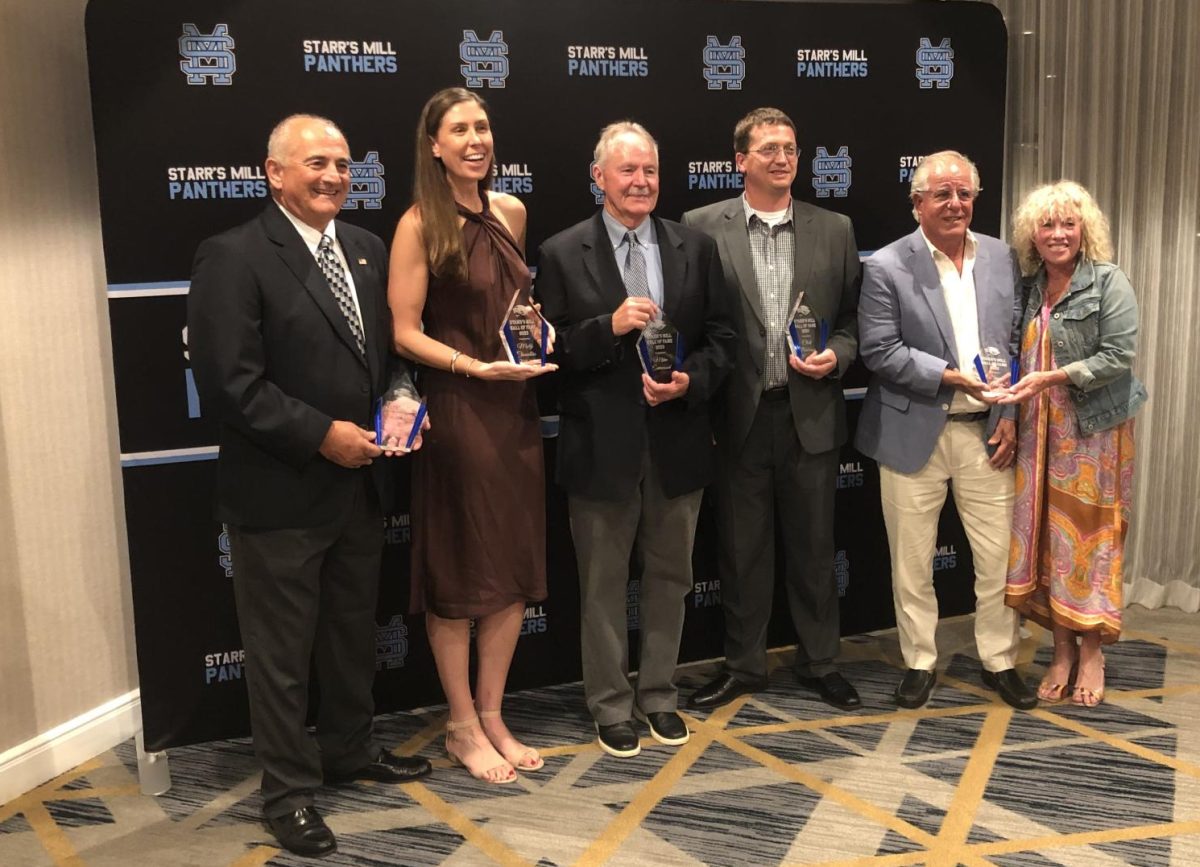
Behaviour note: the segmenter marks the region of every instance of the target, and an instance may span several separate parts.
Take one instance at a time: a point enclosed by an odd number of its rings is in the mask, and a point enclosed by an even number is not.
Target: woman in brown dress
[[[447,754],[479,779],[494,783],[512,782],[517,770],[532,771],[544,765],[538,753],[517,741],[499,717],[505,682],[527,603],[545,599],[545,523],[543,455],[533,378],[556,368],[509,363],[505,358],[498,331],[515,292],[528,296],[531,276],[522,256],[526,209],[514,196],[492,192],[493,141],[486,105],[478,95],[460,87],[436,93],[425,105],[417,126],[413,205],[399,220],[392,247],[388,288],[396,351],[422,364],[419,375],[432,423],[413,469],[412,522],[412,611],[425,611],[428,636],[450,710],[446,739]],[[474,694],[469,679],[470,619],[476,620],[478,668]]]

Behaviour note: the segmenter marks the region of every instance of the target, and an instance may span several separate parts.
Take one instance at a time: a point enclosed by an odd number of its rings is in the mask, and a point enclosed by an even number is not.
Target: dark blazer
[[[691,377],[687,395],[651,408],[644,403],[636,346],[639,330],[614,339],[611,326],[612,313],[628,297],[600,211],[595,216],[553,236],[540,247],[535,294],[557,332],[556,359],[562,370],[559,383],[560,429],[557,447],[557,480],[570,493],[595,499],[618,500],[631,496],[640,474],[640,453],[647,436],[652,459],[668,498],[704,488],[713,475],[713,440],[709,403],[732,367],[736,337],[734,315],[715,245],[707,236],[653,216],[661,259],[664,287],[663,316],[681,332],[687,355],[682,369]]]
[[[914,473],[926,464],[945,425],[955,389],[940,382],[945,369],[950,366],[970,374],[974,359],[958,359],[952,324],[937,268],[919,229],[885,247],[866,260],[859,314],[862,358],[872,374],[856,430],[855,445],[862,453],[897,472]],[[977,245],[973,274],[981,347],[1007,348],[1020,317],[1019,295],[1015,290],[1020,278],[1015,253],[999,239],[974,232]],[[1016,406],[992,406],[984,437],[990,437],[1001,417],[1016,418]]]
[[[788,370],[788,390],[796,433],[805,451],[816,455],[840,447],[847,439],[846,413],[840,378],[856,358],[858,345],[857,303],[861,281],[861,267],[852,226],[849,218],[793,199],[793,217],[795,232],[795,258],[789,308],[802,290],[815,316],[830,323],[829,345],[839,360],[835,370],[819,381]],[[737,344],[736,365],[726,386],[717,425],[718,443],[728,453],[737,454],[747,438],[761,397],[761,378],[768,341],[776,341],[787,350],[784,328],[770,329],[765,321],[751,254],[742,196],[690,211],[683,216],[683,224],[698,229],[716,240],[727,283],[740,289],[740,339]]]
[[[317,452],[333,420],[346,420],[371,429],[374,401],[384,390],[391,353],[391,322],[386,299],[387,253],[376,235],[338,221],[335,230],[353,276],[362,316],[368,352],[365,361],[317,263],[293,225],[272,200],[256,219],[202,242],[195,257],[188,301],[188,345],[203,413],[218,420],[220,449],[217,474],[216,519],[251,528],[300,528],[328,522],[349,506],[360,471],[336,466]],[[379,459],[370,468],[383,509],[390,503],[389,468]]]

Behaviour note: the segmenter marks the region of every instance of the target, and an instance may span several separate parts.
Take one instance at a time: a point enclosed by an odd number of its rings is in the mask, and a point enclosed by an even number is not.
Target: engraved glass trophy
[[[374,420],[376,436],[376,444],[386,452],[411,452],[418,444],[419,436],[427,414],[427,405],[418,393],[407,371],[400,368],[393,376],[389,387],[382,397],[377,400]]]
[[[513,296],[500,329],[501,341],[510,363],[544,366],[553,344],[554,330],[529,300],[528,293],[519,289]]]
[[[988,386],[983,392],[983,397],[1000,398],[1016,378],[1017,366],[1017,359],[1010,357],[1008,352],[993,346],[982,347],[979,354],[974,357],[975,372],[981,381]]]
[[[811,352],[820,352],[825,349],[828,337],[828,324],[826,320],[817,318],[805,301],[805,295],[801,291],[789,316],[786,337],[790,352],[802,359]]]
[[[661,383],[668,383],[672,381],[672,371],[681,370],[685,354],[683,339],[676,328],[663,317],[649,322],[637,340],[638,355],[645,373],[655,381]]]

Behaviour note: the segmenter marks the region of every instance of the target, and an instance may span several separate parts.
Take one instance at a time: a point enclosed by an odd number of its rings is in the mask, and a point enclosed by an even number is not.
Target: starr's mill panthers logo
[[[589,165],[588,174],[590,180],[591,178],[590,190],[594,198],[595,204],[599,205],[603,205],[605,201],[605,193],[594,180],[593,172],[597,162],[593,160]]]
[[[386,625],[376,626],[376,670],[391,670],[403,667],[409,651],[408,628],[402,615],[397,614],[392,616]]]
[[[852,175],[851,171],[852,161],[847,148],[843,144],[836,153],[831,155],[825,147],[817,147],[812,163],[813,177],[812,183],[818,198],[828,198],[831,194],[838,198],[846,197],[852,182]]]
[[[232,77],[236,70],[235,45],[234,39],[229,35],[228,26],[223,23],[215,25],[211,33],[201,33],[195,24],[185,23],[181,26],[183,31],[178,41],[181,56],[180,69],[185,74],[188,85],[232,85]]]
[[[346,210],[358,210],[360,203],[365,210],[382,209],[382,200],[386,194],[386,184],[383,178],[385,171],[384,165],[380,163],[377,151],[368,151],[361,162],[351,161],[349,166],[350,178],[350,189],[343,207]]]
[[[509,71],[508,47],[503,38],[503,31],[492,31],[487,41],[480,40],[474,30],[463,30],[463,39],[460,45],[460,71],[464,78],[466,86],[470,88],[481,88],[486,84],[490,88],[504,88]]]
[[[949,37],[943,38],[937,46],[932,45],[929,38],[922,37],[915,56],[917,67],[915,74],[921,89],[948,89],[954,76],[954,54]]]
[[[703,61],[705,65],[703,73],[709,90],[718,90],[724,88],[731,90],[740,90],[746,73],[745,56],[745,49],[742,45],[740,34],[732,36],[728,45],[722,45],[716,36],[709,35],[703,51]]]

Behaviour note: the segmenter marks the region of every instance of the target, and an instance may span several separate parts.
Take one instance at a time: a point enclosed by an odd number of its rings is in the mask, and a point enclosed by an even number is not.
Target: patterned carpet
[[[786,651],[774,654],[771,689],[706,715],[688,716],[693,739],[677,750],[646,740],[640,757],[613,760],[595,747],[579,684],[515,694],[506,702],[506,718],[516,734],[543,748],[547,767],[508,786],[488,786],[449,766],[439,748],[445,710],[387,716],[377,721],[380,737],[400,750],[438,757],[432,779],[400,788],[364,784],[320,791],[318,803],[338,836],[339,852],[316,863],[278,850],[259,823],[258,775],[248,741],[230,741],[170,751],[172,790],[157,799],[139,795],[133,743],[124,744],[0,808],[0,865],[485,865],[756,865],[825,864],[904,865],[1199,865],[1200,846],[1200,642],[1194,614],[1131,609],[1123,641],[1108,650],[1108,698],[1094,711],[1066,704],[1017,713],[980,686],[968,617],[945,621],[939,631],[940,679],[931,702],[920,710],[898,711],[890,698],[901,668],[894,633],[845,640],[842,669],[863,694],[864,710],[844,715],[832,711],[792,679]],[[1023,646],[1021,668],[1034,681],[1048,660],[1048,637],[1036,629]],[[681,670],[685,694],[712,674],[711,664]]]

